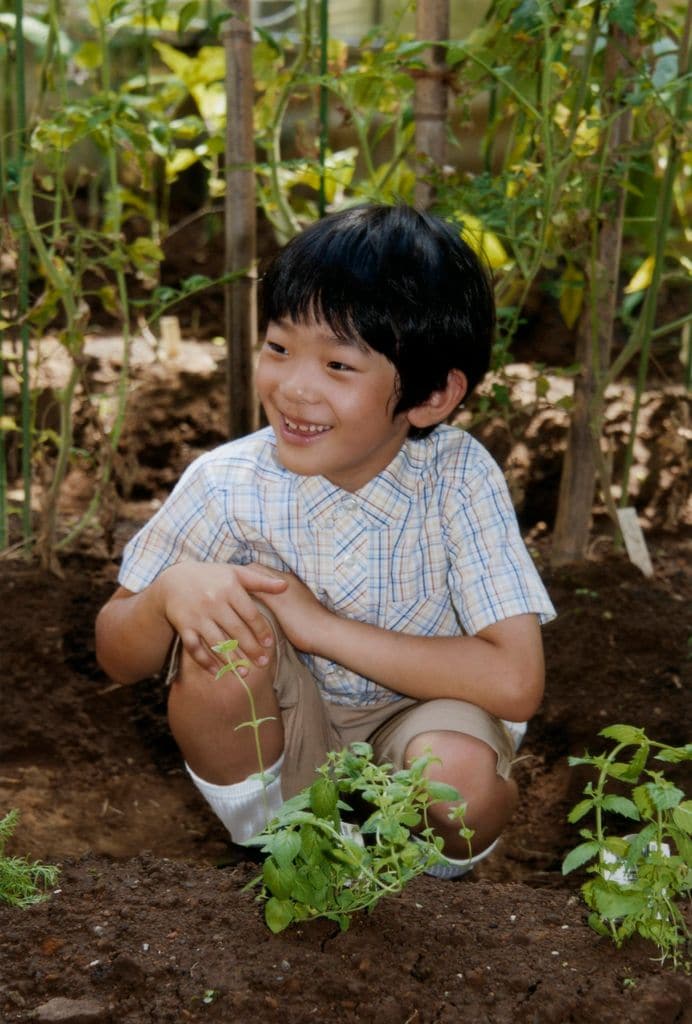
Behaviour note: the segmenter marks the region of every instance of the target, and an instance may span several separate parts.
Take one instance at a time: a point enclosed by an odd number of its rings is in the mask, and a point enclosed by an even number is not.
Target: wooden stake
[[[257,424],[257,408],[253,383],[253,366],[257,337],[256,289],[256,209],[254,163],[252,36],[249,0],[227,0],[231,17],[226,21],[223,34],[226,59],[226,124],[225,273],[238,275],[227,284],[225,290],[225,322],[228,359],[229,435],[233,439],[253,431]]]

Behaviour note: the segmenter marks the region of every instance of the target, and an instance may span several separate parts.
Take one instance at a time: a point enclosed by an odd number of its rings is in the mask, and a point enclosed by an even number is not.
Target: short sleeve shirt
[[[190,465],[163,506],[125,548],[119,582],[134,592],[144,589],[169,565],[186,560],[241,564],[253,562],[296,574],[325,606],[337,614],[393,631],[425,636],[472,635],[510,616],[534,612],[542,623],[554,617],[554,609],[522,539],[504,477],[489,453],[463,429],[442,425],[422,440],[407,439],[390,465],[355,493],[346,492],[320,476],[299,476],[283,468],[278,461],[271,427],[207,452]],[[328,702],[357,707],[396,701],[401,695],[326,659],[302,654]]]

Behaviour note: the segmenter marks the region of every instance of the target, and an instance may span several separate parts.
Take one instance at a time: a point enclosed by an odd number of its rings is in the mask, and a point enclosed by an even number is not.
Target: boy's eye
[[[275,342],[270,340],[265,340],[265,347],[270,351],[277,354],[285,354],[286,350],[283,346]]]
[[[351,371],[355,369],[352,366],[338,361],[330,361],[328,364],[329,369],[341,371]]]

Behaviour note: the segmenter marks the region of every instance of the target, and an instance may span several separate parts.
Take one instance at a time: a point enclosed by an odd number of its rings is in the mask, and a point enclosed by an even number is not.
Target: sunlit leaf
[[[625,294],[631,294],[645,290],[650,286],[653,276],[655,265],[655,257],[649,256],[639,266],[623,290]]]
[[[573,264],[569,262],[558,282],[559,294],[559,309],[566,326],[571,329],[575,324],[583,307],[585,278],[582,271]]]
[[[73,59],[78,66],[90,70],[92,70],[101,66],[103,62],[103,49],[100,43],[94,40],[89,40],[82,44],[75,54]]]
[[[498,236],[493,232],[486,229],[481,220],[477,217],[464,211],[456,213],[455,218],[462,226],[462,238],[475,252],[481,255],[492,269],[497,269],[508,262],[508,255]]]

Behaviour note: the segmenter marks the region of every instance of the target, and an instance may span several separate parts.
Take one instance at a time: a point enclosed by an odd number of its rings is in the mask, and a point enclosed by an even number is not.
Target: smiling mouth
[[[281,417],[287,429],[293,432],[306,436],[314,436],[329,431],[332,427],[326,425],[310,424],[301,424],[293,421],[284,415]]]

